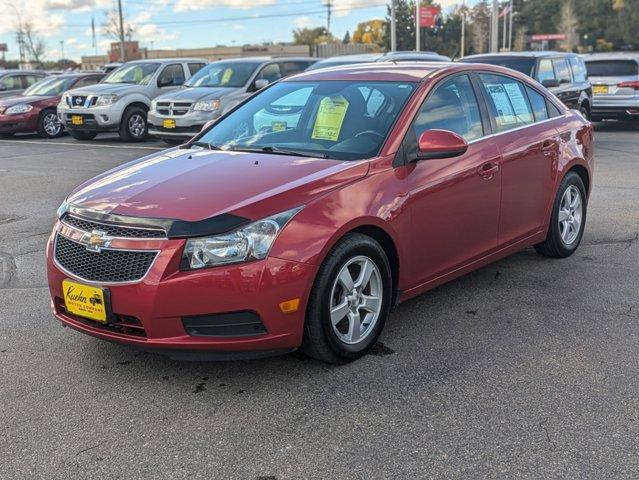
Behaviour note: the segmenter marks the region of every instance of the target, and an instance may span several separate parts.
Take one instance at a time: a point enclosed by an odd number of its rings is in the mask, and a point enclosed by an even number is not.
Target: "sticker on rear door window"
[[[335,142],[338,140],[339,136],[349,104],[349,103],[343,96],[339,96],[327,97],[321,100],[318,110],[311,138],[317,140],[327,140]]]

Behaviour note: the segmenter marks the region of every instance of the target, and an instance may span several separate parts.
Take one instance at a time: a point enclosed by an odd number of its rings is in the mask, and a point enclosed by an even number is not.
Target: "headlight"
[[[157,100],[153,99],[155,100],[152,100],[151,105],[151,110],[154,111],[157,109]]]
[[[28,104],[18,104],[8,108],[5,112],[6,115],[20,114],[29,112],[33,109],[32,105]]]
[[[111,94],[107,95],[100,95],[97,100],[96,102],[96,106],[106,106],[111,105],[116,102],[118,98],[117,95]]]
[[[225,234],[209,237],[192,238],[186,242],[181,265],[181,270],[190,270],[236,263],[253,260],[265,259],[271,247],[280,232],[284,227],[303,207],[298,207],[252,223],[235,231]]]
[[[193,106],[194,111],[208,111],[208,112],[217,110],[220,106],[220,100],[208,100],[206,101],[199,101],[195,103],[194,108]]]
[[[68,108],[69,104],[69,100],[70,96],[68,93],[64,93],[61,98],[59,105],[58,103],[58,108]]]

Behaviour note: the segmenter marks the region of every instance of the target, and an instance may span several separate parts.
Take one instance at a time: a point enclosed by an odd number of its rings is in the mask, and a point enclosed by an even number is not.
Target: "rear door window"
[[[586,64],[588,75],[596,77],[601,76],[601,77],[628,76],[639,75],[639,66],[635,60],[598,60],[596,61],[587,61]]]
[[[158,85],[169,86],[178,86],[183,84],[185,80],[184,70],[181,64],[172,64],[166,66],[160,74],[158,81]]]
[[[534,119],[533,112],[528,100],[524,85],[520,82],[514,79],[500,75],[486,74],[481,74],[480,78],[486,93],[488,106],[495,120],[497,132],[501,132],[506,131],[533,123]]]
[[[533,110],[534,116],[536,121],[542,121],[548,119],[548,115],[545,97],[541,94],[532,88],[526,86],[526,90]]]
[[[567,61],[564,57],[552,60],[558,80],[560,84],[571,83],[572,80],[569,66]]]
[[[3,77],[0,81],[0,86],[2,90],[17,90],[22,88],[21,76],[17,75],[10,75]]]
[[[188,63],[188,68],[191,76],[198,72],[199,70],[205,66],[205,63]]]
[[[552,63],[550,59],[542,59],[539,61],[538,68],[536,78],[541,84],[546,80],[555,80],[556,78]]]
[[[587,79],[587,73],[585,65],[582,59],[577,57],[570,57],[569,61],[573,76],[575,82],[585,82]]]
[[[414,132],[418,139],[425,130],[438,129],[453,131],[469,142],[483,136],[483,129],[478,104],[473,88],[467,75],[459,75],[440,84],[435,89],[427,98],[420,110],[413,125]]]

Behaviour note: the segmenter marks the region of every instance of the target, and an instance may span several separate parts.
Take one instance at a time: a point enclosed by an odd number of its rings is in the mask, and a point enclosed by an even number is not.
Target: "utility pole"
[[[395,0],[391,0],[391,51],[395,51],[397,50],[396,39],[396,21]]]
[[[507,12],[501,11],[504,16],[503,22],[502,43],[502,50],[506,50],[507,29],[508,10]],[[507,8],[509,7],[504,7]]]
[[[499,26],[498,17],[498,0],[493,0],[490,30],[490,53],[498,53],[498,24]]]
[[[415,21],[415,27],[416,47],[416,51],[419,52],[420,50],[420,33],[421,35],[420,28],[420,9],[419,0],[416,2]]]
[[[60,40],[60,44],[61,60],[64,59],[64,40]]]
[[[125,62],[126,60],[125,56],[124,33],[123,17],[122,4],[122,0],[118,0],[119,25],[120,35],[120,58],[121,62]]]
[[[330,36],[331,13],[332,11],[332,0],[327,0],[326,5],[325,3],[327,10],[327,35]]]
[[[512,41],[513,13],[513,0],[510,0],[510,4],[509,15],[510,15],[509,20],[509,38],[508,45],[509,51],[512,51]]]

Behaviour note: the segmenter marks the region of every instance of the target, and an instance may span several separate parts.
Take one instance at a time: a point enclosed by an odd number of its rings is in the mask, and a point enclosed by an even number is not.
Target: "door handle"
[[[482,165],[478,168],[478,172],[481,177],[487,180],[489,180],[493,178],[495,174],[499,171],[499,165],[495,163],[491,162],[487,162]]]

